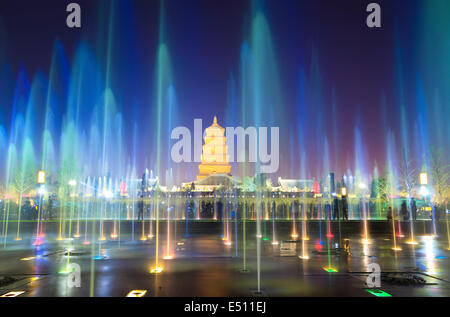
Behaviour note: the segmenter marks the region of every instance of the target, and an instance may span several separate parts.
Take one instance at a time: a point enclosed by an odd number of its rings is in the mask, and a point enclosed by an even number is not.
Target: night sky
[[[283,155],[280,170],[275,176],[299,177],[301,151],[307,159],[307,177],[317,177],[317,173],[323,173],[323,138],[316,138],[316,119],[319,114],[323,121],[322,131],[330,146],[330,168],[341,174],[355,166],[355,126],[361,131],[366,171],[371,173],[376,163],[381,170],[386,160],[386,131],[392,128],[398,149],[403,145],[400,106],[402,100],[407,113],[408,147],[412,153],[420,150],[413,144],[416,137],[434,141],[448,153],[448,128],[438,130],[442,123],[433,126],[434,118],[444,119],[448,114],[448,77],[444,71],[449,65],[436,65],[432,62],[445,56],[436,53],[427,38],[431,36],[445,36],[436,44],[435,50],[447,50],[448,33],[428,26],[434,13],[446,27],[445,18],[433,11],[442,9],[436,1],[376,1],[382,5],[382,29],[371,29],[366,26],[366,5],[372,1],[359,0],[281,1],[267,1],[261,6],[271,31],[281,90],[284,119],[276,123],[281,129]],[[60,41],[70,66],[80,42],[88,44],[100,65],[105,63],[108,32],[108,15],[112,3],[116,4],[112,49],[111,84],[119,109],[123,116],[124,144],[131,144],[133,124],[137,124],[140,135],[137,148],[125,147],[135,156],[138,171],[149,165],[154,158],[145,140],[152,130],[151,121],[156,69],[155,62],[159,36],[160,16],[160,1],[152,0],[120,1],[75,1],[82,6],[82,29],[70,29],[65,26],[67,0],[26,1],[22,0],[2,0],[0,6],[0,62],[8,68],[8,76],[3,65],[1,99],[1,123],[8,135],[12,120],[12,104],[14,87],[19,69],[24,69],[30,81],[36,73],[42,72],[48,76],[55,39]],[[252,2],[241,0],[168,0],[165,6],[166,41],[172,64],[173,83],[177,97],[176,123],[192,128],[194,118],[202,118],[208,125],[216,114],[223,126],[229,104],[230,77],[238,78],[241,48],[251,32]],[[304,72],[306,94],[320,86],[320,106],[312,96],[299,102],[299,75]],[[424,104],[418,104],[418,81],[424,90]],[[309,117],[298,120],[299,107],[305,107]],[[298,143],[298,130],[305,136],[306,142],[300,150]],[[437,95],[443,103],[437,108],[430,109]],[[333,91],[337,115],[333,116]],[[184,174],[187,179],[195,175],[195,171]],[[87,104],[83,116],[90,118]],[[418,108],[426,113],[415,114]],[[313,79],[315,74],[319,77],[319,83]],[[416,128],[422,132],[414,135]],[[420,161],[422,155],[414,154]],[[243,124],[237,119],[234,124]]]

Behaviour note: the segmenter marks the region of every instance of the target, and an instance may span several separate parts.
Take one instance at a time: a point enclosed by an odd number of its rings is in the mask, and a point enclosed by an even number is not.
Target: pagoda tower
[[[229,157],[227,153],[227,149],[225,133],[225,129],[217,124],[217,118],[215,115],[213,123],[211,126],[205,129],[204,144],[202,148],[201,164],[199,166],[199,173],[196,180],[200,180],[214,174],[226,174],[230,175],[231,171],[231,165],[229,165]]]

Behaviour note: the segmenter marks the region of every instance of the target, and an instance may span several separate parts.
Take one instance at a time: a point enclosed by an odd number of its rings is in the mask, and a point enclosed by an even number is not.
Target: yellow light
[[[427,185],[428,183],[428,174],[426,172],[422,172],[422,174],[421,172],[419,176],[420,184],[423,185]]]
[[[44,184],[45,182],[45,172],[41,170],[42,171],[38,171],[37,178],[37,183],[40,184]]]
[[[127,297],[142,297],[148,292],[145,290],[133,290],[129,292],[126,296]]]
[[[149,234],[147,237],[150,239],[152,239],[154,237],[153,234]]]
[[[280,243],[278,241],[274,241],[273,240],[272,245],[277,245]]]
[[[369,243],[370,245],[370,241],[367,239],[362,239],[362,244],[368,245]]]
[[[298,234],[294,233],[295,234],[291,234],[291,237],[295,239],[298,238]]]
[[[156,268],[152,268],[150,272],[150,273],[154,274],[158,274],[162,272],[163,270],[163,268],[161,267],[154,267]]]
[[[13,292],[9,292],[2,295],[0,297],[16,297],[26,292],[24,291],[11,291]]]
[[[303,260],[307,260],[311,258],[310,257],[306,255],[304,256],[299,256],[299,258]]]
[[[347,194],[347,188],[346,187],[342,187],[341,190],[341,194],[342,196],[346,196]]]
[[[418,242],[414,241],[415,240],[411,240],[407,242],[407,244],[414,245],[418,245]]]
[[[113,239],[119,238],[117,237],[119,236],[115,233],[113,233],[109,236]]]
[[[35,257],[24,257],[26,258],[22,258],[21,261],[27,261],[35,259]]]
[[[16,236],[15,241],[20,241],[23,239],[21,237],[17,237]]]
[[[401,251],[402,249],[398,247],[393,247],[392,250],[395,251]]]
[[[310,240],[310,238],[306,236],[301,238],[303,239],[301,240],[308,241]]]
[[[230,241],[225,241],[224,244],[228,246],[231,246],[232,244],[232,242]]]
[[[142,241],[146,241],[148,239],[144,236],[143,236],[139,239]]]
[[[77,233],[75,234],[74,235],[75,238],[79,238],[80,236],[81,235]]]
[[[102,236],[98,239],[101,241],[105,241],[106,239],[106,237],[104,236]]]
[[[165,260],[172,260],[174,257],[171,255],[167,255],[162,258]]]

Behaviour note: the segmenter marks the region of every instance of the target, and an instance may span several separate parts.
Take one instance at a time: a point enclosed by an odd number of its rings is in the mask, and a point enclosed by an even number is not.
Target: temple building
[[[204,144],[202,150],[201,163],[199,166],[199,173],[196,180],[201,180],[211,175],[218,174],[223,174],[231,176],[231,166],[229,163],[229,157],[227,151],[226,139],[225,134],[225,129],[217,124],[217,118],[215,115],[213,123],[211,126],[205,129]]]

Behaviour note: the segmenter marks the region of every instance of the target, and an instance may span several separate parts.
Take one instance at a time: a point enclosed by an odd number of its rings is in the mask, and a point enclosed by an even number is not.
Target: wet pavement
[[[9,241],[0,251],[0,277],[14,279],[0,281],[0,294],[23,291],[20,296],[50,297],[61,296],[107,296],[123,297],[133,290],[147,290],[146,296],[190,296],[199,297],[222,296],[254,296],[257,288],[257,271],[256,242],[258,238],[252,232],[246,236],[245,251],[241,231],[231,231],[230,242],[226,244],[220,234],[191,234],[188,238],[182,233],[172,233],[171,240],[167,241],[163,232],[158,242],[160,257],[158,263],[164,270],[159,274],[149,273],[155,266],[156,237],[140,242],[138,233],[122,233],[119,238],[83,245],[83,237],[59,241],[56,234],[47,234],[39,246],[33,246],[33,235],[24,233],[21,241]],[[331,239],[312,232],[308,239],[281,243],[290,240],[289,232],[278,232],[279,244],[273,245],[269,235],[260,238],[262,248],[260,282],[261,296],[374,296],[365,290],[371,262],[379,264],[382,272],[381,289],[393,296],[450,296],[450,266],[447,236],[443,234],[439,237],[417,234],[417,245],[407,244],[408,238],[396,237],[397,251],[392,250],[394,244],[392,234],[375,234],[370,236],[370,244],[363,244],[360,234],[343,234],[341,246],[336,233]],[[386,275],[393,272],[404,273],[401,277],[411,273],[426,284],[420,285],[401,285],[399,280]],[[69,280],[74,281],[72,273],[61,274],[68,263],[78,264],[80,271],[80,288],[70,284]],[[349,253],[342,248],[346,242],[349,246]],[[173,252],[167,254],[167,244]],[[71,247],[73,252],[68,256],[67,251]],[[163,259],[168,254],[173,259]],[[285,251],[279,251],[288,247],[292,249]]]

